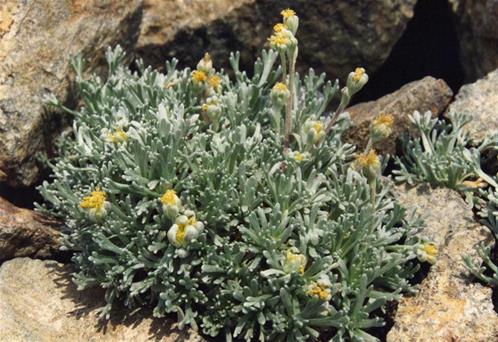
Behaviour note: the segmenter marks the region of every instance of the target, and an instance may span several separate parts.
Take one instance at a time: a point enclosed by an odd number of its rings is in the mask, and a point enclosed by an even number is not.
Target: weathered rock
[[[187,342],[204,341],[200,336],[192,332],[181,332],[173,328],[171,323],[164,319],[154,319],[150,315],[140,312],[127,316],[123,313],[115,313],[108,324],[103,326],[99,323],[96,317],[96,309],[103,305],[103,293],[99,291],[77,291],[70,279],[69,267],[54,261],[33,260],[28,258],[17,258],[4,263],[0,269],[0,341],[19,342],[29,341],[34,342],[96,341],[103,342],[142,342],[149,341],[164,342],[183,341]]]
[[[477,258],[474,246],[484,240],[492,241],[491,233],[484,227],[474,221],[472,212],[456,191],[440,188],[432,189],[425,184],[411,189],[398,189],[397,196],[402,204],[410,210],[415,209],[417,213],[425,217],[426,223],[423,234],[438,246],[439,255],[435,265],[431,267],[428,275],[419,286],[416,296],[402,298],[395,317],[395,323],[387,337],[387,342],[420,342],[424,341],[445,342],[451,341],[468,342],[479,342],[498,341],[498,316],[493,307],[490,289],[469,281],[470,278],[461,258],[466,255]]]
[[[26,256],[47,258],[55,255],[59,251],[60,245],[60,233],[58,229],[60,227],[60,223],[50,218],[44,216],[31,210],[19,208],[0,197],[0,263],[5,260],[13,258]]]
[[[63,0],[41,1],[2,0],[0,8],[0,175],[5,173],[10,186],[30,185],[37,179],[38,171],[35,154],[51,145],[49,115],[45,115],[42,100],[46,94],[53,93],[60,99],[69,99],[70,91],[69,75],[70,71],[69,59],[71,55],[81,54],[87,61],[88,71],[93,70],[102,63],[106,47],[120,43],[127,49],[131,48],[136,40],[141,16],[141,0],[119,0],[113,1],[91,0]]]
[[[413,10],[416,0],[342,1],[316,0],[312,4],[306,0],[296,0],[285,2],[274,0],[194,0],[186,2],[181,0],[144,0],[144,19],[138,44],[138,54],[149,64],[159,67],[164,66],[164,60],[176,56],[181,62],[191,66],[195,65],[206,51],[210,51],[216,65],[227,66],[229,51],[240,50],[243,68],[251,68],[255,56],[266,43],[274,23],[281,21],[280,11],[288,6],[294,9],[300,17],[300,27],[298,33],[300,51],[298,67],[305,70],[311,67],[326,72],[330,78],[339,77],[343,79],[355,66],[363,66],[371,73],[383,63],[413,15]]]
[[[468,80],[475,80],[484,76],[491,71],[498,67],[498,2],[494,0],[449,0],[452,4],[455,15],[456,26],[459,37],[459,44],[461,52],[462,64]]]
[[[391,114],[395,117],[392,136],[379,142],[374,147],[381,153],[386,153],[393,154],[396,152],[397,140],[404,132],[408,131],[412,134],[416,133],[410,122],[408,116],[412,114],[415,110],[423,113],[430,110],[435,118],[437,116],[445,110],[451,99],[453,94],[451,90],[446,83],[441,79],[437,79],[429,76],[420,80],[409,83],[393,93],[383,96],[377,100],[358,104],[346,109],[351,116],[352,122],[352,126],[344,138],[350,143],[359,145],[363,149],[368,141],[371,121],[380,113]]]
[[[463,113],[470,115],[473,119],[465,128],[474,142],[482,141],[486,135],[498,132],[498,69],[488,74],[485,78],[468,85],[462,86],[455,98],[454,102],[450,104],[447,113],[451,111]]]

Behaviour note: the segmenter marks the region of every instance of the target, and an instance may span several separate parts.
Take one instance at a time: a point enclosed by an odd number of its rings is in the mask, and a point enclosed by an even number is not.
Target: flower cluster
[[[120,48],[107,52],[109,71],[107,79],[77,77],[84,105],[74,112],[74,139],[60,144],[59,158],[53,163],[53,179],[39,188],[47,202],[37,208],[66,221],[65,248],[72,251],[76,269],[74,278],[79,288],[101,286],[106,292],[106,305],[101,312],[107,319],[118,301],[132,309],[144,304],[152,305],[156,318],[175,313],[180,327],[193,326],[202,333],[220,339],[307,341],[327,336],[335,341],[374,339],[369,328],[383,324],[377,309],[411,288],[409,280],[417,269],[417,257],[432,262],[435,250],[422,247],[417,233],[420,223],[404,215],[404,211],[391,196],[386,183],[380,181],[381,163],[373,148],[355,154],[355,147],[342,141],[341,137],[350,125],[349,116],[344,111],[352,94],[361,88],[368,77],[361,67],[351,74],[343,88],[312,72],[303,77],[296,72],[298,17],[293,10],[284,10],[282,23],[276,25],[270,41],[273,50],[263,51],[251,74],[239,70],[238,53],[230,56],[233,73],[216,72],[207,53],[194,69],[176,69],[176,60],[166,63],[166,74],[139,65],[139,72],[132,72],[123,64],[124,56]],[[385,117],[372,124],[381,136],[385,136],[391,124]],[[326,112],[334,98],[339,105],[334,112]],[[113,134],[113,141],[106,141],[103,131]],[[80,63],[73,63],[81,75]]]

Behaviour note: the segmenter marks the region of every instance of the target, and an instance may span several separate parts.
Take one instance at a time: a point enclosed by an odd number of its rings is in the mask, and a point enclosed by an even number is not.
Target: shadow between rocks
[[[174,333],[177,341],[181,342],[190,340],[190,336],[188,330],[181,330],[172,327],[175,321],[174,317],[157,318],[153,317],[151,308],[143,308],[132,310],[128,309],[121,303],[117,303],[113,309],[111,316],[109,320],[97,320],[98,309],[102,307],[104,303],[105,290],[97,287],[80,291],[76,287],[71,278],[71,273],[75,268],[70,265],[63,265],[55,263],[47,265],[57,287],[62,289],[63,295],[62,300],[69,300],[74,303],[75,309],[67,313],[68,316],[72,316],[77,320],[91,317],[96,322],[94,331],[105,334],[121,325],[130,328],[136,328],[147,320],[150,320],[147,338],[151,341],[163,341]],[[211,341],[205,337],[202,336],[207,341]]]

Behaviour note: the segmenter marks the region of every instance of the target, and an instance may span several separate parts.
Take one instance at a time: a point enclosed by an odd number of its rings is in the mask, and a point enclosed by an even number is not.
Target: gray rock
[[[60,222],[42,215],[31,210],[19,208],[0,197],[0,263],[5,260],[17,257],[30,257],[49,258],[54,256],[59,252],[60,244],[60,231],[59,233]]]
[[[163,342],[183,341],[188,342],[199,342],[204,340],[192,331],[186,332],[179,332],[167,319],[155,319],[143,312],[138,312],[128,317],[124,312],[115,312],[110,321],[107,325],[103,325],[96,319],[96,309],[103,305],[103,292],[95,290],[78,291],[70,279],[70,267],[53,261],[34,260],[27,258],[17,258],[4,263],[0,268],[0,341],[19,342],[65,342],[69,341],[80,342],[86,341],[103,342],[144,342],[148,341]]]
[[[300,18],[300,26],[297,36],[300,48],[298,67],[306,71],[310,67],[326,72],[330,78],[343,78],[357,66],[364,66],[371,74],[386,60],[392,48],[403,32],[407,23],[412,17],[416,0],[342,1],[317,0],[312,2],[305,0],[296,0],[284,2],[275,0],[214,0],[210,1],[198,0],[185,1],[181,0],[144,0],[144,19],[138,44],[138,53],[149,64],[159,67],[164,66],[164,60],[175,56],[184,64],[194,66],[207,50],[214,58],[214,64],[226,66],[230,51],[237,50],[241,51],[241,62],[245,68],[251,67],[255,56],[266,43],[274,23],[281,21],[280,11],[288,7],[294,9]]]
[[[470,281],[469,275],[461,258],[466,255],[477,258],[474,246],[482,241],[492,241],[492,236],[488,229],[475,222],[471,210],[458,193],[452,190],[440,188],[433,189],[424,184],[410,189],[399,188],[396,194],[402,204],[409,210],[414,210],[425,218],[426,225],[422,233],[438,246],[439,254],[435,265],[431,267],[428,275],[418,287],[417,295],[403,298],[399,304],[393,327],[387,337],[387,342],[420,342],[424,341],[445,342],[451,341],[468,342],[479,342],[498,341],[498,314],[494,311],[491,296],[491,289]]]
[[[466,74],[468,80],[475,80],[484,76],[491,71],[498,67],[498,2],[495,0],[449,0],[455,13],[455,19],[462,61],[462,65]]]
[[[2,0],[0,7],[0,179],[6,179],[11,186],[29,186],[35,182],[39,172],[36,157],[37,152],[50,150],[53,134],[58,125],[55,117],[44,112],[42,100],[45,95],[51,93],[64,100],[71,100],[69,56],[79,54],[87,59],[87,71],[92,71],[102,64],[106,47],[120,43],[129,50],[136,40],[141,16],[141,0],[79,0],[75,1],[65,0],[42,1]]]
[[[472,116],[473,120],[468,124],[465,127],[471,138],[475,143],[482,141],[488,135],[498,132],[498,69],[489,73],[485,78],[481,79],[474,83],[462,86],[455,98],[455,100],[449,107],[447,113],[451,111],[464,113]]]
[[[435,118],[446,109],[453,95],[452,91],[442,79],[438,79],[428,76],[424,78],[407,84],[398,90],[382,97],[377,100],[358,104],[351,107],[345,110],[350,114],[352,121],[352,127],[347,133],[345,137],[347,141],[353,144],[359,145],[360,149],[364,148],[368,140],[371,121],[380,113],[391,114],[395,117],[393,128],[393,132],[390,137],[379,142],[374,147],[378,152],[393,154],[396,152],[397,140],[404,132],[408,131],[414,136],[416,132],[409,120],[408,116],[412,114],[416,110],[422,113],[430,110]]]

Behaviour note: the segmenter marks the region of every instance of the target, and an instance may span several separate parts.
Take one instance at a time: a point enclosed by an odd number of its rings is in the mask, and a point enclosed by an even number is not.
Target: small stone
[[[388,114],[392,114],[394,117],[393,131],[391,136],[375,144],[375,149],[381,154],[395,154],[399,139],[403,133],[408,132],[412,135],[416,135],[416,130],[409,121],[409,117],[414,111],[418,111],[422,113],[428,111],[432,112],[433,117],[436,117],[446,109],[453,95],[452,91],[442,79],[436,79],[429,76],[422,79],[407,84],[398,90],[373,101],[357,104],[345,110],[350,114],[352,122],[352,126],[345,136],[346,141],[359,146],[360,150],[366,146],[370,133],[370,125],[373,119],[380,113]]]
[[[481,141],[488,135],[493,134],[498,132],[498,69],[491,72],[484,78],[479,80],[474,83],[462,86],[455,98],[454,102],[450,104],[447,113],[452,112],[458,112],[472,116],[472,121],[464,126],[473,142],[477,144]]]
[[[401,204],[410,211],[414,210],[426,220],[422,235],[437,245],[439,252],[436,263],[430,269],[428,276],[418,286],[417,293],[413,296],[406,296],[400,301],[394,320],[394,325],[387,337],[387,342],[423,342],[427,341],[442,342],[456,341],[461,342],[481,342],[498,341],[498,314],[494,311],[491,295],[491,289],[471,281],[471,277],[465,267],[462,258],[467,255],[477,259],[474,247],[482,241],[492,242],[492,236],[488,229],[475,222],[472,211],[458,193],[450,189],[438,188],[431,188],[427,185],[420,185],[411,189],[400,187],[394,192]]]
[[[98,322],[96,309],[104,305],[104,292],[96,290],[78,291],[71,280],[71,267],[52,261],[45,261],[26,258],[17,258],[4,263],[0,268],[0,341],[17,342],[65,342],[69,341],[122,342],[172,342],[176,341],[193,342],[205,341],[193,331],[178,331],[171,322],[164,318],[154,318],[143,310],[128,316],[126,310],[115,310],[106,326]]]
[[[19,208],[0,197],[0,263],[11,258],[29,256],[29,257],[46,258],[53,257],[58,253],[60,246],[60,233],[58,229],[61,223],[31,210]]]

